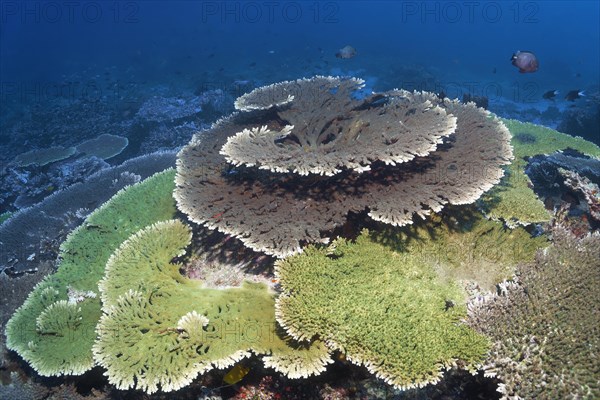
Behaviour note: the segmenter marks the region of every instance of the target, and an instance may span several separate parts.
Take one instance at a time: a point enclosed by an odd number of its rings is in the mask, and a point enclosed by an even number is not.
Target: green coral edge
[[[60,246],[60,255],[61,261],[56,272],[43,278],[33,289],[25,301],[15,312],[6,325],[5,331],[7,348],[16,352],[24,359],[42,376],[80,375],[94,367],[95,363],[93,359],[92,346],[95,340],[95,326],[101,317],[101,305],[99,297],[86,299],[82,304],[86,309],[86,313],[95,321],[92,326],[82,323],[79,339],[87,340],[86,349],[70,360],[64,360],[57,365],[49,366],[45,357],[37,358],[35,352],[37,345],[31,340],[25,342],[17,340],[24,334],[35,332],[38,338],[43,338],[37,334],[36,318],[27,318],[27,311],[38,306],[41,300],[41,293],[48,288],[55,288],[55,301],[66,300],[68,287],[76,283],[70,281],[71,264],[64,262],[64,255],[76,246],[78,239],[83,236],[90,227],[89,222],[101,217],[104,212],[133,191],[142,190],[161,178],[169,180],[174,185],[175,169],[169,168],[150,177],[134,185],[126,187],[120,190],[110,199],[98,208],[87,217],[83,224],[71,232]],[[98,293],[97,282],[101,279],[100,275],[94,284],[82,289]],[[170,192],[172,203],[169,218],[177,212]],[[129,229],[134,231],[148,224],[142,221],[141,226]],[[114,232],[119,236],[123,235],[124,231]],[[161,216],[149,223],[165,218]],[[105,262],[101,264],[103,272]],[[107,241],[112,238],[108,236]]]
[[[203,290],[215,293],[220,292],[224,296],[238,296],[243,293],[254,294],[257,301],[253,302],[253,307],[260,307],[259,297],[272,303],[267,309],[272,309],[271,319],[250,320],[261,326],[276,326],[274,306],[276,294],[263,284],[246,282],[240,287],[224,289],[203,288],[201,282],[179,277],[177,265],[169,262],[172,258],[184,255],[192,239],[190,228],[177,219],[157,222],[133,234],[116,249],[107,263],[104,277],[99,284],[103,300],[102,315],[97,326],[97,340],[93,347],[94,358],[97,364],[105,368],[110,383],[122,390],[137,388],[151,394],[160,390],[167,392],[180,389],[188,385],[200,374],[214,368],[225,368],[250,355],[264,356],[264,364],[291,378],[307,377],[322,372],[331,361],[329,351],[322,342],[315,341],[308,347],[296,346],[278,335],[276,329],[265,335],[263,340],[238,338],[236,343],[225,344],[227,351],[218,358],[205,357],[200,353],[194,354],[193,363],[176,370],[176,364],[184,355],[174,351],[167,354],[161,352],[171,339],[166,335],[180,334],[185,331],[180,322],[192,313],[205,318],[198,310],[207,310],[216,305],[210,295],[203,301],[199,301]],[[158,367],[137,354],[128,355],[125,350],[114,346],[115,330],[118,329],[119,343],[129,349],[132,345],[127,334],[138,330],[144,326],[152,332],[148,338],[133,341],[148,340],[155,342],[151,347],[155,352],[151,357],[160,360],[162,356],[168,361]],[[142,317],[134,311],[134,318],[150,318],[150,323],[146,324],[137,319],[124,325],[116,325],[114,320],[122,318],[124,309],[143,302],[151,305],[142,308],[149,314]],[[131,249],[138,249],[142,264],[149,265],[147,259],[153,260],[149,269],[157,269],[150,276],[159,278],[162,283],[159,290],[155,285],[159,282],[152,282],[144,278],[147,274],[135,267],[139,261]],[[182,348],[189,346],[216,346],[212,339],[204,338],[206,342],[184,344],[185,340],[180,342]],[[172,233],[181,237],[156,244],[148,235],[164,239]],[[161,308],[170,303],[169,315],[158,316]],[[168,257],[152,254],[153,248],[168,252]],[[121,276],[120,269],[133,271]],[[184,305],[182,310],[173,308],[175,304]],[[186,289],[194,292],[186,295],[180,291]],[[154,295],[157,299],[151,303],[148,298]],[[127,369],[128,363],[134,365],[134,369]],[[210,325],[212,321],[208,317],[205,324]],[[181,234],[180,229],[185,229],[185,234]],[[145,250],[145,244],[152,246]]]
[[[525,173],[526,157],[542,154],[548,154],[568,148],[572,148],[592,157],[600,157],[600,147],[580,137],[574,137],[543,126],[511,119],[500,118],[510,131],[513,137],[512,143],[515,158],[507,168],[505,176],[499,184],[483,196],[483,206],[487,216],[491,219],[505,222],[508,226],[513,228],[519,225],[526,226],[535,223],[542,223],[550,221],[552,215],[545,207],[543,203],[531,189],[532,184],[529,178]],[[514,137],[518,131],[523,131],[532,135],[538,140],[532,145],[519,143]]]

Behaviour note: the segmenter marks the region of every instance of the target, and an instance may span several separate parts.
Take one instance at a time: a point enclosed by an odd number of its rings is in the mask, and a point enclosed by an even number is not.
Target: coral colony
[[[237,112],[199,133],[177,154],[176,169],[168,168],[123,189],[90,214],[62,245],[58,270],[41,281],[6,325],[7,344],[43,376],[79,375],[99,364],[115,388],[168,392],[181,389],[209,370],[227,368],[252,355],[287,378],[304,378],[321,374],[338,353],[398,389],[422,387],[440,380],[446,369],[459,368],[498,377],[503,398],[600,397],[597,373],[599,342],[597,331],[600,237],[597,233],[578,238],[557,222],[548,235],[532,236],[525,226],[549,220],[549,214],[531,188],[523,165],[527,157],[570,147],[597,158],[600,150],[593,144],[532,125],[499,119],[473,103],[464,104],[427,93],[398,90],[365,94],[361,79],[317,76],[258,88],[236,99]],[[596,213],[593,183],[564,172],[565,186],[574,188]],[[240,265],[250,271],[260,263],[267,259],[271,279],[241,279]],[[211,257],[226,246],[237,246],[237,250]],[[359,218],[368,229],[353,224]],[[0,229],[9,229],[10,218]]]
[[[500,121],[482,109],[447,100],[440,100],[432,94],[395,91],[359,99],[355,94],[362,88],[362,80],[317,77],[259,88],[239,98],[235,107],[244,111],[216,123],[209,132],[198,135],[179,153],[175,195],[179,207],[193,221],[235,236],[250,248],[280,257],[300,253],[302,244],[328,241],[323,234],[343,225],[349,212],[368,211],[370,218],[394,225],[410,224],[414,215],[424,216],[441,210],[445,204],[470,204],[499,181],[503,173],[502,166],[510,162],[512,155],[509,132]],[[198,173],[201,167],[213,173]]]

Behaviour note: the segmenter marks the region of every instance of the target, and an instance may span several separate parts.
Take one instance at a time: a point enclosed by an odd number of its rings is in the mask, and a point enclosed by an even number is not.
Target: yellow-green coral
[[[568,148],[574,149],[591,156],[600,157],[600,148],[594,144],[579,137],[573,137],[542,126],[503,118],[504,123],[511,132],[515,158],[513,162],[507,167],[507,173],[500,184],[483,196],[483,203],[487,213],[491,218],[503,220],[510,225],[521,224],[526,225],[532,223],[550,221],[551,214],[545,209],[544,205],[531,188],[531,183],[524,171],[527,164],[526,158],[532,156],[540,154],[547,154]]]
[[[547,154],[568,148],[574,149],[591,156],[600,157],[600,147],[580,137],[574,137],[543,126],[511,119],[502,119],[502,120],[513,136],[512,143],[514,147],[514,152],[515,158],[521,159],[540,154]]]
[[[440,278],[432,265],[420,259],[418,254],[412,257],[393,251],[387,246],[375,242],[364,232],[352,243],[337,239],[327,250],[309,246],[303,253],[278,262],[276,269],[283,291],[277,301],[277,319],[290,335],[299,340],[308,340],[319,336],[330,347],[344,352],[348,360],[358,364],[363,364],[372,372],[394,386],[402,388],[421,386],[439,380],[442,368],[452,365],[459,359],[472,366],[482,361],[488,349],[488,340],[460,322],[466,314],[465,292],[458,284]]]
[[[174,257],[181,256],[191,240],[189,228],[176,219],[155,224],[138,232],[122,244],[107,263],[106,275],[99,285],[102,292],[104,314],[98,326],[98,339],[94,347],[95,360],[106,369],[109,381],[119,389],[138,388],[152,394],[160,388],[165,391],[176,390],[190,383],[198,374],[215,367],[223,368],[253,353],[269,355],[267,364],[292,377],[306,376],[322,371],[330,359],[327,348],[320,341],[308,346],[297,346],[276,334],[274,295],[264,284],[246,282],[240,287],[224,289],[205,288],[202,282],[189,279],[180,274],[178,265],[170,262]]]
[[[101,306],[97,285],[103,274],[105,265],[110,255],[127,237],[141,228],[157,221],[172,218],[176,211],[172,193],[174,186],[174,170],[168,170],[155,175],[136,185],[121,190],[110,200],[90,215],[79,228],[73,231],[61,246],[61,262],[56,273],[48,277],[38,284],[21,307],[15,313],[6,325],[7,346],[21,355],[40,375],[82,374],[93,366],[92,348],[95,338],[95,327],[101,315]],[[78,306],[65,305],[67,300],[76,301]],[[65,315],[57,312],[61,310],[74,315],[66,319]]]
[[[49,335],[65,336],[76,329],[81,323],[83,318],[81,314],[81,307],[78,306],[76,302],[70,302],[66,300],[60,300],[51,304],[40,314],[36,320],[36,325],[37,329],[40,334]]]
[[[474,282],[482,289],[490,291],[495,289],[495,285],[505,279],[511,278],[518,263],[533,261],[537,250],[547,246],[548,242],[545,236],[533,237],[523,228],[507,229],[502,223],[485,219],[473,206],[449,207],[445,216],[432,216],[427,220],[418,222],[411,226],[383,230],[371,233],[372,238],[399,251],[402,257],[406,257],[409,263],[418,258],[421,262],[430,264],[441,278],[464,281]]]

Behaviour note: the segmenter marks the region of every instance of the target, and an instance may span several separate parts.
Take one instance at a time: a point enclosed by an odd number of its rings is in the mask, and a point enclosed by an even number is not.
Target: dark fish
[[[255,67],[256,66],[256,62],[253,62],[249,64],[249,67]]]
[[[390,99],[390,98],[386,96],[381,98],[380,98],[373,101],[371,104],[374,107],[380,107],[385,105],[389,103]]]
[[[497,70],[495,67],[494,67],[492,71],[493,74],[496,74]]]
[[[546,99],[550,100],[554,100],[554,97],[559,94],[559,91],[557,90],[551,90],[543,94],[543,98]]]
[[[353,58],[356,54],[357,53],[355,49],[351,46],[348,45],[337,51],[335,55],[337,58],[348,59]]]
[[[520,73],[533,72],[538,71],[539,63],[536,56],[532,52],[528,51],[518,51],[513,54],[511,58],[512,64],[518,68]]]
[[[585,96],[585,95],[584,91],[580,91],[579,89],[575,90],[572,90],[567,93],[565,97],[565,100],[569,101],[573,101],[581,97]]]

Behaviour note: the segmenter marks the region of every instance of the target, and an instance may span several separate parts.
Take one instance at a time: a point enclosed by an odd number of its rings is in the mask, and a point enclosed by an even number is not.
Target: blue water
[[[55,145],[70,146],[103,133],[126,135],[132,142],[128,156],[136,155],[153,146],[145,146],[143,134],[126,124],[119,132],[99,132],[106,127],[72,128],[69,121],[52,121],[52,128],[17,124],[35,119],[36,111],[78,103],[81,109],[94,102],[117,108],[119,118],[130,118],[147,99],[158,94],[165,96],[200,94],[208,90],[221,89],[230,96],[224,101],[231,105],[236,97],[253,88],[278,81],[318,75],[351,75],[365,79],[369,90],[400,88],[444,92],[449,98],[462,98],[464,94],[488,97],[490,110],[500,115],[558,128],[568,112],[590,116],[592,123],[570,132],[600,143],[600,121],[593,123],[600,113],[600,1],[175,1],[4,1],[0,2],[0,136],[0,160],[5,164],[14,155],[34,148]],[[541,65],[536,73],[520,74],[509,60],[517,49],[535,52]],[[335,52],[348,44],[357,50],[355,58],[336,59]],[[585,90],[586,96],[573,102],[565,101],[564,94],[574,89]],[[543,92],[560,90],[555,100],[542,99]],[[208,123],[219,115],[213,114],[201,122]],[[177,146],[189,140],[189,134],[180,141]],[[58,137],[55,132],[63,130],[64,136]]]
[[[393,81],[393,70],[402,65],[416,64],[433,70],[443,79],[512,84],[537,83],[540,89],[590,87],[597,86],[600,67],[600,7],[598,1],[502,1],[498,2],[344,1],[303,2],[277,1],[270,2],[160,1],[81,2],[3,1],[1,11],[1,80],[55,80],[71,73],[115,66],[125,76],[126,70],[133,70],[138,78],[166,81],[178,70],[190,78],[221,67],[226,68],[218,77],[254,78],[269,81],[295,78],[316,73],[315,66],[324,60],[330,62],[323,72],[359,72],[364,75]],[[540,70],[534,74],[521,76],[508,61],[515,50],[532,50],[540,59]],[[334,52],[348,43],[358,50],[357,58],[349,60],[335,59]],[[255,69],[246,68],[250,62],[256,62]]]

